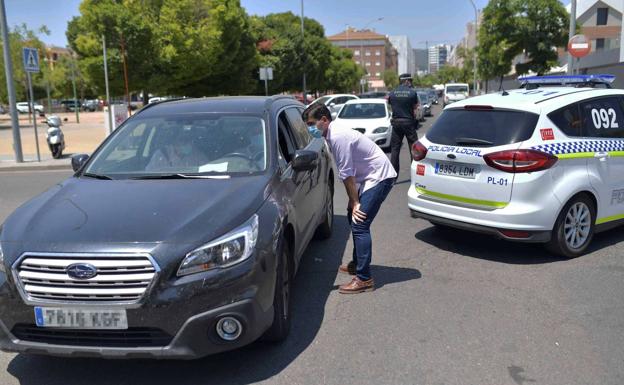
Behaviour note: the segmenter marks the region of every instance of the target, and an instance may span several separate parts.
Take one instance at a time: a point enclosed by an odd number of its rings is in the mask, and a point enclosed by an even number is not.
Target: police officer
[[[415,111],[419,103],[418,95],[412,84],[412,76],[406,73],[399,76],[400,85],[389,94],[389,103],[392,109],[392,125],[391,148],[391,162],[398,176],[399,170],[399,156],[404,137],[408,138],[407,139],[410,151],[414,142],[418,140],[417,132],[418,127],[418,123],[415,116]]]

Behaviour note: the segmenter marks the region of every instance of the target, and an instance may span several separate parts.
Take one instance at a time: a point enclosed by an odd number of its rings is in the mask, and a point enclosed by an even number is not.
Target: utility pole
[[[577,2],[576,0],[572,0],[571,3],[570,21],[569,26],[569,41],[575,35],[576,31],[576,18]],[[568,59],[568,63],[567,74],[573,74],[573,61],[574,59],[569,51],[567,55]]]
[[[13,78],[13,69],[11,57],[5,6],[4,0],[0,0],[0,26],[3,44],[3,55],[5,66],[5,71],[9,104],[9,111],[11,119],[13,135],[13,145],[16,163],[23,163],[23,158],[21,140],[18,116],[16,105],[16,99]]]
[[[104,66],[105,83],[106,99],[106,104],[107,104],[109,124],[106,132],[110,135],[113,130],[113,123],[112,108],[110,100],[109,87],[108,73],[107,66],[107,55],[105,35],[102,35],[103,54]]]
[[[473,49],[473,92],[477,95],[477,62],[478,28],[478,11],[476,6],[474,0],[470,0],[475,12],[474,37],[475,35],[475,45]]]
[[[302,46],[303,68],[303,77],[302,81],[303,85],[302,102],[307,105],[306,88],[307,90],[306,81],[306,72],[305,68],[306,62],[305,41],[304,28],[304,2],[305,1],[301,0],[301,24],[302,42]]]

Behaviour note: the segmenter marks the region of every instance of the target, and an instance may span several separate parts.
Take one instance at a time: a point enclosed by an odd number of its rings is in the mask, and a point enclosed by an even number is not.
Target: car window
[[[339,97],[334,100],[335,104],[339,105],[344,104],[350,99],[347,97]]]
[[[312,139],[305,122],[303,120],[299,109],[293,107],[285,110],[287,118],[295,140],[298,149],[302,149],[308,146]]]
[[[570,137],[576,137],[583,136],[582,125],[582,121],[580,113],[579,104],[575,103],[550,113],[548,116],[553,123],[566,135]]]
[[[588,137],[600,137],[619,138],[624,137],[624,115],[622,102],[622,98],[614,96],[581,101],[580,105],[584,135]]]
[[[291,131],[287,117],[285,111],[279,114],[278,121],[278,136],[280,151],[287,163],[290,163],[295,154],[297,147]]]
[[[142,117],[138,115],[119,128],[111,139],[94,156],[86,172],[106,175],[119,179],[138,177],[143,175],[188,173],[210,174],[217,173],[221,174],[252,173],[265,171],[267,162],[265,121],[260,117],[246,115],[224,114],[173,114],[165,116]]]
[[[385,105],[380,103],[353,103],[351,104],[346,104],[342,109],[339,115],[339,118],[344,119],[377,119],[386,117],[386,112]]]
[[[429,140],[435,144],[452,145],[460,145],[471,142],[470,146],[492,147],[516,143],[527,140],[532,136],[540,115],[522,111],[502,110],[478,110],[450,109],[443,112],[426,135]]]

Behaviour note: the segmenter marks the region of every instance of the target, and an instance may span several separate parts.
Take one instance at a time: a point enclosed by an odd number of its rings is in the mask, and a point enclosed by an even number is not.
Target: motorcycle
[[[63,133],[60,127],[61,125],[61,119],[57,116],[51,116],[46,119],[46,123],[49,127],[47,131],[47,142],[50,150],[52,154],[53,158],[58,159],[62,157],[62,153],[65,148],[65,142]]]

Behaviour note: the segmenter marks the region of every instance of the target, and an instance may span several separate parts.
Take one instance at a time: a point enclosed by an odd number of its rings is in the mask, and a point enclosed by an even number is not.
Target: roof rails
[[[560,75],[538,76],[519,77],[518,80],[521,84],[520,88],[533,89],[539,88],[541,86],[561,86],[572,85],[576,87],[589,87],[593,88],[597,85],[602,85],[606,88],[612,88],[611,84],[615,79],[615,75],[605,74],[593,74],[591,75]]]

